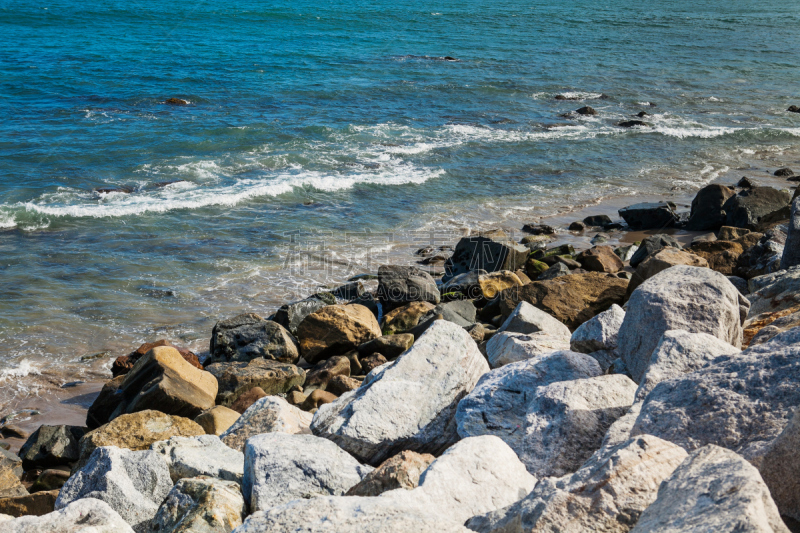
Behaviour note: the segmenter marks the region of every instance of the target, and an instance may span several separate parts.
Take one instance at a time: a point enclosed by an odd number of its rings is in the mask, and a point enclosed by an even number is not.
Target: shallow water
[[[5,119],[0,124],[0,404],[36,386],[20,377],[40,374],[55,383],[108,364],[107,358],[80,363],[81,356],[109,349],[116,356],[143,342],[166,336],[202,351],[216,319],[246,310],[267,314],[279,303],[391,260],[411,261],[408,250],[430,241],[446,244],[466,230],[498,225],[507,227],[621,196],[685,196],[709,181],[729,176],[758,175],[799,159],[800,115],[784,112],[790,104],[800,104],[796,65],[800,4],[774,1],[609,2],[461,2],[459,7],[420,2],[252,2],[165,4],[148,0],[98,3],[59,0],[46,3],[0,2],[0,104]],[[653,128],[625,130],[614,125],[643,110]],[[560,116],[585,104],[598,109],[598,117]],[[96,193],[102,187],[120,187],[133,192]],[[186,106],[166,105],[168,97],[186,100]],[[557,93],[580,99],[555,101]]]

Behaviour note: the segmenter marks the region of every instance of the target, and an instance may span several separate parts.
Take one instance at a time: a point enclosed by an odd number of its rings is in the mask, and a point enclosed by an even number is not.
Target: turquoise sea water
[[[431,231],[455,234],[469,228],[517,224],[617,196],[687,193],[734,169],[761,170],[793,158],[800,136],[800,116],[784,109],[800,102],[796,51],[800,48],[800,3],[777,1],[589,1],[339,2],[229,0],[166,4],[150,0],[89,2],[59,0],[36,3],[0,0],[0,355],[0,374],[8,396],[21,375],[53,372],[76,373],[81,355],[108,349],[116,354],[163,335],[202,349],[215,319],[243,311],[267,313],[283,300],[367,269],[395,251],[390,242],[424,241]],[[652,128],[627,130],[614,126],[643,109]],[[561,117],[584,104],[599,110],[598,117]],[[168,97],[186,100],[186,106],[166,105]],[[95,192],[110,186],[130,192]],[[555,100],[560,93],[579,100]]]

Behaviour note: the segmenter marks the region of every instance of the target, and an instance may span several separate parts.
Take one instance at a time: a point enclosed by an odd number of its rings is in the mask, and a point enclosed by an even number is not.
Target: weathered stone
[[[692,253],[706,260],[709,268],[727,275],[731,275],[737,270],[738,260],[744,250],[740,243],[728,241],[715,241],[711,242],[698,243],[692,247]]]
[[[792,204],[791,217],[788,227],[787,239],[781,261],[780,269],[788,269],[800,265],[800,200],[794,200]]]
[[[611,275],[599,273],[587,273],[583,274],[574,274],[547,281],[536,281],[519,288],[513,288],[502,292],[498,295],[502,314],[507,317],[521,301],[527,302],[551,315],[571,329],[575,329],[581,324],[614,304],[622,304],[625,296],[628,281]]]
[[[29,491],[33,493],[47,491],[52,491],[60,489],[70,476],[70,472],[65,470],[55,469],[45,469],[36,479],[35,481],[31,486]]]
[[[59,494],[59,490],[54,490],[50,491],[42,491],[27,495],[27,494],[18,496],[0,499],[0,513],[16,517],[21,517],[30,515],[37,516],[45,515],[54,511],[56,500]]]
[[[550,478],[541,480],[530,494],[511,506],[468,520],[467,527],[480,533],[521,532],[542,532],[581,533],[593,531],[624,533],[631,529],[640,515],[656,498],[659,484],[671,475],[688,454],[680,447],[652,436],[645,435],[626,440],[610,449],[596,453],[575,473],[559,479]]]
[[[762,217],[780,209],[790,203],[791,195],[786,191],[774,189],[770,187],[755,187],[742,190],[726,201],[723,208],[726,213],[725,225],[755,230]]]
[[[188,363],[197,368],[202,370],[203,368],[199,361],[198,357],[192,352],[185,348],[177,346],[166,340],[163,339],[155,342],[143,344],[129,355],[118,357],[112,364],[112,376],[115,377],[126,374],[131,370],[137,361],[153,348],[163,346],[175,348]]]
[[[746,323],[743,338],[743,346],[762,344],[768,341],[777,335],[800,325],[800,306],[772,313],[768,313],[759,315],[752,320]]]
[[[525,270],[527,275],[530,279],[535,280],[539,278],[544,272],[548,270],[549,267],[546,263],[529,257],[525,264]]]
[[[186,533],[229,533],[241,524],[246,513],[246,507],[238,483],[205,477],[181,479],[177,482],[161,505],[152,521],[150,531],[155,532]]]
[[[122,415],[111,422],[87,433],[79,442],[81,465],[93,453],[96,448],[112,446],[132,450],[147,450],[155,442],[165,440],[175,436],[193,436],[205,434],[203,428],[193,421],[183,417],[168,415],[158,411],[142,411],[132,414]]]
[[[750,279],[748,285],[751,293],[746,297],[751,304],[750,311],[750,316],[756,316],[766,313],[771,313],[800,306],[800,268],[796,267],[789,270],[769,274]]]
[[[244,453],[245,469],[243,483],[243,493],[251,512],[268,509],[296,499],[332,495],[341,495],[358,483],[372,468],[361,464],[331,441],[311,435],[302,435],[279,433],[270,433],[252,437],[247,442]]]
[[[675,205],[668,202],[660,202],[658,203],[641,203],[629,206],[619,210],[619,214],[629,226],[632,230],[662,229],[673,226],[679,217],[674,213]]]
[[[439,304],[434,309],[427,313],[426,317],[421,320],[437,315],[442,315],[443,319],[450,321],[462,327],[466,328],[475,323],[477,310],[473,302],[469,300],[459,300]],[[517,274],[511,274],[518,279]]]
[[[120,375],[104,384],[98,396],[89,408],[87,412],[86,424],[89,429],[94,429],[108,423],[114,410],[118,407],[120,399],[116,394],[125,377],[124,375]]]
[[[613,248],[609,246],[603,245],[601,246],[596,246],[579,254],[576,259],[584,269],[593,272],[598,272],[615,273],[624,267],[622,260],[615,254]]]
[[[710,184],[701,189],[692,201],[690,217],[685,227],[687,230],[694,231],[717,230],[726,222],[726,214],[723,208],[724,203],[735,194],[735,190],[720,184]]]
[[[317,364],[309,370],[304,387],[304,392],[307,393],[314,389],[326,390],[327,385],[332,378],[338,376],[350,376],[351,372],[350,365],[350,360],[344,356],[334,356]]]
[[[308,362],[312,364],[336,355],[342,355],[362,344],[381,335],[380,327],[375,317],[366,307],[359,305],[333,305],[324,308],[307,316],[300,324],[297,331],[302,356]]]
[[[231,409],[238,413],[243,413],[256,402],[261,399],[268,396],[264,390],[259,387],[253,387],[240,395],[231,405]]]
[[[61,490],[55,504],[56,510],[60,510],[77,500],[84,498],[95,498],[106,503],[137,531],[146,531],[159,506],[173,486],[167,466],[157,452],[147,451],[132,451],[111,446],[95,449],[84,466],[73,474]]]
[[[244,458],[242,452],[230,448],[221,442],[219,437],[212,435],[202,435],[194,437],[173,437],[168,440],[156,442],[151,445],[151,450],[159,453],[168,466],[172,481],[176,482],[180,479],[201,476],[207,476],[240,483],[242,479]]]
[[[668,330],[680,330],[707,333],[738,348],[742,341],[742,325],[750,304],[727,279],[724,275],[709,269],[689,266],[674,266],[647,280],[634,291],[627,304],[627,311],[618,335],[618,352],[636,382],[640,382],[660,338]]]
[[[340,496],[296,500],[284,505],[251,515],[237,533],[275,533],[287,531],[353,533],[362,532],[469,533],[462,525],[468,518],[513,503],[533,488],[536,479],[527,473],[511,449],[496,437],[484,436],[462,440],[450,448],[423,473],[418,487],[412,490],[394,490],[377,497]]]
[[[229,408],[222,406],[215,406],[197,416],[194,420],[197,423],[203,428],[206,434],[219,436],[238,420],[241,414]]]
[[[759,463],[771,444],[787,424],[800,400],[800,329],[796,328],[777,336],[767,343],[755,346],[731,357],[722,356],[712,364],[689,374],[659,383],[646,398],[631,434],[651,434],[675,443],[691,451],[708,444],[723,446],[736,452],[755,464]]]
[[[386,311],[412,302],[422,301],[436,304],[440,303],[440,293],[433,278],[426,272],[416,267],[408,266],[383,265],[379,267],[378,274],[379,285],[376,293]]]
[[[679,532],[710,531],[732,533],[789,533],[768,490],[755,467],[733,452],[710,444],[692,453],[659,488],[658,497],[641,515],[633,533],[657,532]]]
[[[643,240],[636,251],[630,259],[630,265],[635,268],[646,259],[664,248],[669,247],[680,250],[683,248],[674,237],[664,234],[657,234],[648,237]]]
[[[404,306],[392,310],[385,315],[384,320],[383,332],[385,336],[406,332],[419,324],[421,318],[434,309],[434,305],[428,302],[413,302]]]
[[[292,334],[296,334],[297,328],[304,318],[310,314],[319,310],[328,305],[336,304],[335,297],[330,301],[325,301],[320,298],[312,296],[306,299],[285,304],[278,309],[272,319],[285,328]]]
[[[681,265],[697,267],[708,268],[709,264],[705,259],[694,254],[679,250],[669,247],[667,247],[650,256],[638,265],[634,274],[631,279],[627,289],[628,295],[632,294],[634,290],[648,279],[665,270],[674,266]]]
[[[483,324],[479,323],[476,323],[466,329],[467,332],[476,343],[479,343],[483,342],[487,335],[487,331]]]
[[[481,291],[481,295],[487,299],[491,299],[499,292],[512,287],[519,287],[523,285],[520,279],[513,272],[504,270],[493,272],[479,276],[478,281]]]
[[[555,336],[570,336],[569,329],[560,322],[547,313],[535,307],[527,302],[521,301],[514,309],[505,320],[496,333],[502,333],[504,332],[526,334],[539,332],[543,332],[551,334]]]
[[[411,347],[414,341],[413,334],[401,333],[392,335],[385,335],[364,343],[358,347],[358,353],[365,356],[375,353],[381,354],[388,360],[394,360]],[[473,323],[474,321],[474,312],[473,314]]]
[[[277,322],[264,319],[258,315],[250,313],[217,322],[213,328],[210,347],[210,362],[249,361],[256,358],[263,358],[293,364],[299,360],[299,353],[295,339],[289,331]]]
[[[431,454],[420,454],[410,451],[403,451],[385,461],[377,468],[368,474],[357,484],[349,489],[345,495],[352,496],[377,496],[392,489],[413,489],[418,486],[420,476],[436,458]]]
[[[363,368],[363,372],[367,374],[376,368],[386,363],[387,363],[387,359],[382,355],[377,353],[369,356],[363,357],[360,360]]]
[[[614,253],[624,262],[628,262],[631,261],[635,254],[639,249],[639,245],[625,245],[614,249]]]
[[[596,377],[602,375],[602,370],[596,361],[587,355],[566,351],[561,351],[540,357],[506,365],[484,375],[472,391],[458,405],[456,416],[458,433],[462,438],[483,435],[495,435],[501,438],[520,456],[524,454],[526,449],[526,440],[527,414],[536,397],[538,388],[558,382]]]
[[[569,329],[566,334],[553,334],[543,331],[527,334],[504,332],[493,335],[486,345],[487,359],[491,368],[495,369],[509,364],[539,357],[557,351],[569,349]]]
[[[445,264],[446,273],[442,280],[446,282],[458,275],[479,269],[491,272],[504,270],[513,271],[523,267],[528,257],[529,250],[526,246],[514,243],[503,234],[494,236],[486,234],[479,234],[460,239],[456,246],[453,254]]]
[[[232,449],[242,451],[248,438],[263,433],[280,432],[293,434],[298,433],[308,433],[311,420],[311,415],[289,404],[282,398],[275,396],[268,396],[253,404],[221,437],[222,442]]]
[[[62,425],[58,426],[42,425],[30,436],[20,450],[20,456],[22,460],[22,465],[26,470],[34,468],[44,468],[62,465],[79,460],[79,447],[78,442],[87,430],[83,427]]]
[[[5,498],[12,498],[18,496],[24,496],[29,493],[21,483],[19,475],[14,471],[14,467],[5,463],[4,465],[0,465],[0,499]]]
[[[86,498],[74,502],[61,510],[38,516],[26,516],[2,523],[2,529],[6,533],[133,533],[133,529],[124,521],[120,515],[105,502],[92,498]]]
[[[536,279],[538,281],[545,281],[554,279],[560,277],[570,275],[570,270],[568,266],[561,262],[557,262],[539,275]]]
[[[354,378],[343,376],[336,376],[327,383],[326,391],[338,397],[345,393],[356,389],[361,385],[361,381]]]
[[[20,477],[23,472],[21,458],[15,454],[5,449],[0,448],[0,469],[10,469],[15,476]]]
[[[465,273],[459,274],[446,281],[442,288],[442,294],[453,293],[459,293],[463,295],[468,299],[476,299],[482,297],[482,295],[478,280],[480,276],[488,274],[487,270],[477,269]]]
[[[608,215],[602,214],[600,215],[588,216],[583,219],[584,223],[589,226],[594,226],[605,227],[613,222],[611,218]]]
[[[781,433],[770,446],[759,467],[760,473],[769,489],[772,497],[781,513],[796,520],[800,520],[800,463],[797,456],[797,451],[800,446],[800,410],[795,410],[794,415]]]
[[[785,225],[778,225],[762,234],[757,243],[740,255],[737,262],[736,274],[747,279],[762,276],[766,274],[776,273],[780,271],[780,262],[785,249],[787,234]],[[746,237],[761,235],[756,233],[747,235]]]
[[[443,320],[437,320],[406,353],[393,362],[371,373],[359,389],[345,394],[333,403],[322,406],[314,417],[311,428],[314,434],[330,439],[362,461],[376,465],[402,450],[410,450],[422,453],[440,453],[458,439],[454,418],[457,402],[471,390],[481,375],[488,371],[488,365],[472,339],[462,328]]]
[[[653,352],[649,363],[642,377],[636,395],[636,400],[641,402],[658,383],[692,372],[707,365],[720,356],[738,354],[741,350],[709,334],[700,332],[692,333],[680,330],[673,330],[664,333]]]
[[[248,362],[240,361],[215,363],[207,366],[206,370],[216,377],[218,385],[216,404],[229,407],[238,399],[240,395],[255,387],[261,388],[267,395],[283,394],[296,385],[303,385],[306,379],[306,374],[304,370],[294,365],[256,357]]]
[[[301,409],[308,412],[314,411],[322,405],[328,404],[334,402],[337,398],[337,396],[327,391],[323,391],[318,389],[312,391],[306,398],[300,406]]]
[[[719,240],[726,241],[733,241],[752,232],[748,229],[744,228],[738,228],[730,226],[722,226],[719,230],[717,236]]]
[[[625,316],[625,312],[620,306],[613,304],[610,308],[585,322],[572,333],[570,340],[570,347],[572,351],[589,354],[601,350],[616,351],[618,333]]]

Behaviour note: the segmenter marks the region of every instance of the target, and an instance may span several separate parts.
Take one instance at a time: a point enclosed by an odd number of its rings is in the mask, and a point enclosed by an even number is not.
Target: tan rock
[[[514,287],[519,287],[523,285],[522,281],[519,278],[514,272],[506,270],[499,271],[481,275],[478,278],[478,283],[483,296],[487,299],[493,298],[499,292]]]
[[[751,231],[747,229],[743,228],[739,228],[728,226],[722,226],[717,235],[717,239],[724,241],[732,241],[739,238],[751,233]]]
[[[418,325],[420,318],[435,309],[435,305],[429,302],[413,302],[395,309],[387,313],[384,318],[384,324],[383,329],[384,335],[392,335],[398,333],[403,333]]]
[[[368,474],[357,484],[347,491],[346,496],[377,496],[387,491],[401,488],[410,490],[418,486],[420,476],[436,458],[430,454],[421,454],[411,451],[403,451],[385,461],[377,468]]]
[[[304,387],[304,392],[308,392],[313,389],[327,390],[327,386],[331,379],[337,376],[350,376],[350,360],[345,356],[336,356],[319,363],[308,371],[307,378]]]
[[[732,275],[737,264],[737,261],[744,250],[743,245],[737,242],[717,240],[712,242],[700,242],[692,246],[692,253],[705,259],[708,263],[709,268],[713,269],[726,275]]]
[[[634,290],[646,280],[667,269],[673,266],[682,265],[701,267],[707,268],[709,266],[706,260],[696,255],[670,247],[665,247],[653,256],[649,257],[638,266],[628,286],[627,291],[628,295],[632,294]],[[719,241],[715,241],[710,244],[714,244]]]
[[[41,516],[53,512],[55,507],[55,502],[59,494],[59,490],[37,492],[33,494],[0,499],[0,514],[4,514],[19,517],[28,515]]]
[[[200,425],[207,434],[219,436],[227,430],[241,416],[240,413],[224,406],[215,406],[197,416],[194,421]]]
[[[596,246],[579,254],[576,258],[584,269],[593,272],[597,272],[616,273],[624,267],[622,260],[615,254],[611,246],[602,245]]]
[[[367,374],[377,367],[382,365],[386,363],[387,359],[381,354],[376,353],[362,358],[360,359],[364,373]]]
[[[137,361],[153,348],[164,346],[172,347],[178,350],[181,355],[188,363],[197,368],[202,370],[203,366],[201,365],[197,356],[188,349],[174,345],[166,339],[162,339],[152,343],[145,343],[128,355],[119,357],[114,361],[111,368],[113,377],[126,374],[131,370]]]
[[[336,376],[329,381],[327,385],[326,390],[337,396],[340,396],[346,392],[359,388],[361,384],[361,381],[347,376]]]
[[[522,287],[508,289],[499,295],[500,312],[507,318],[521,301],[525,301],[550,314],[573,330],[597,314],[610,308],[612,304],[622,305],[629,281],[612,275],[592,272],[593,273],[573,274],[545,281],[535,281]]]
[[[0,498],[7,498],[26,495],[29,493],[21,483],[19,478],[15,473],[12,466],[3,464],[5,465],[0,466]]]
[[[239,413],[243,413],[258,400],[269,395],[264,390],[259,387],[253,387],[246,392],[240,395],[237,399],[230,407],[233,410]]]
[[[344,354],[361,344],[381,335],[380,327],[375,317],[367,307],[357,304],[327,306],[309,315],[299,324],[297,332],[301,353],[307,362],[313,364],[333,356]]]
[[[79,465],[86,461],[95,449],[102,446],[112,446],[133,450],[147,450],[155,442],[165,440],[175,436],[193,436],[206,434],[203,428],[193,420],[179,416],[169,415],[153,410],[147,410],[129,414],[121,415],[107,424],[89,432],[80,441],[80,456]]]
[[[330,403],[336,400],[337,396],[329,392],[320,390],[315,390],[310,393],[300,408],[305,411],[311,411],[312,409],[316,409],[321,405]]]
[[[218,384],[218,392],[216,398],[217,405],[223,405],[229,407],[244,393],[255,387],[259,387],[267,394],[273,395],[285,393],[296,385],[303,385],[307,376],[304,370],[292,364],[259,358],[248,361],[219,362],[207,365],[206,370],[216,377]]]
[[[288,393],[286,397],[287,402],[291,405],[300,407],[306,399],[307,395],[301,392],[297,391],[293,391]]]

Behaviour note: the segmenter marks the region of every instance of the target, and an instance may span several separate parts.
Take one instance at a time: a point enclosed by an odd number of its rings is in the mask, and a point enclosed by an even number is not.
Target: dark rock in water
[[[187,362],[200,369],[203,368],[199,361],[198,357],[192,352],[185,348],[177,346],[164,339],[151,343],[145,343],[127,356],[118,357],[112,364],[112,376],[115,377],[126,374],[130,371],[138,360],[153,348],[161,346],[167,346],[175,348]]]
[[[582,222],[578,221],[574,221],[568,226],[568,230],[571,231],[581,232],[585,230],[586,229],[586,225]]]
[[[787,110],[787,111],[796,113],[800,113],[800,107],[799,107],[795,105],[791,105]]]
[[[624,227],[622,223],[617,222],[613,222],[603,227],[607,231],[618,230],[623,228]]]
[[[522,227],[522,231],[529,233],[533,235],[548,235],[555,234],[555,229],[549,225],[541,224],[526,224]]]
[[[609,241],[610,239],[610,235],[606,233],[601,232],[597,234],[591,239],[590,243],[594,245],[605,243]]]
[[[152,186],[155,188],[163,188],[176,183],[186,182],[186,180],[180,179],[174,179],[176,180],[171,180],[153,183]]]
[[[174,98],[169,98],[164,102],[166,105],[179,106],[184,106],[189,105],[189,102],[185,100],[172,97]]]
[[[664,234],[657,234],[645,238],[640,244],[638,249],[630,260],[630,265],[635,268],[646,259],[666,247],[672,247],[682,251],[682,247],[674,237]]]
[[[789,177],[794,176],[794,172],[789,168],[782,168],[775,171],[773,175],[780,177]]]
[[[787,206],[791,200],[791,196],[788,192],[767,187],[754,187],[744,190],[727,200],[723,207],[726,214],[726,225],[754,230],[762,217]]]
[[[576,97],[568,97],[564,95],[560,94],[559,94],[555,96],[555,100],[578,100],[578,98]]]
[[[93,190],[95,193],[102,194],[118,193],[129,194],[134,192],[134,188],[127,186],[111,186],[107,187],[98,187]]]
[[[757,186],[747,177],[742,177],[740,181],[738,182],[736,186],[742,188],[752,188]]]
[[[414,255],[425,257],[427,256],[434,255],[437,251],[435,247],[433,246],[428,246],[421,248],[417,249],[414,253]]]
[[[73,388],[85,383],[84,381],[71,381],[73,382],[69,382],[62,384],[60,388],[64,389]]]
[[[800,175],[796,176],[792,176],[787,178],[787,181],[793,182],[797,182],[800,181]]]
[[[458,243],[453,254],[445,264],[446,273],[442,279],[445,283],[457,275],[480,269],[490,272],[501,270],[514,271],[523,267],[527,258],[529,250],[526,246],[518,244],[512,241],[503,232],[485,233],[462,238]]]
[[[597,226],[604,227],[612,223],[611,218],[607,215],[597,215],[593,216],[589,216],[583,219],[583,223],[589,226]]]
[[[440,303],[440,293],[433,278],[427,273],[416,267],[410,266],[383,265],[378,270],[379,285],[377,291],[377,296],[386,311],[403,305],[407,303],[418,301],[429,302],[436,304]]]
[[[642,118],[646,116],[650,115],[650,114],[644,111],[640,111],[636,116],[640,118]]]
[[[580,108],[575,111],[577,114],[584,115],[598,115],[598,112],[593,108],[589,106],[585,106]]]
[[[616,124],[618,126],[628,128],[639,126],[644,127],[650,127],[650,124],[639,120],[630,120],[626,121],[622,121]]]
[[[459,61],[459,60],[453,57],[449,56],[445,56],[443,59],[446,61]]]
[[[141,286],[137,289],[147,296],[158,299],[175,297],[176,293],[171,289],[163,289],[150,286]]]
[[[255,314],[250,313],[217,322],[213,328],[210,346],[210,357],[207,363],[223,361],[249,361],[258,357],[294,364],[300,358],[296,340],[288,330],[275,321],[266,320]]]
[[[363,295],[365,291],[363,285],[360,281],[353,281],[338,287],[331,292],[338,298],[346,300],[353,300]]]
[[[675,204],[668,202],[659,202],[657,203],[642,203],[629,206],[619,210],[620,215],[633,230],[660,229],[673,226],[679,219],[675,212]]]
[[[420,264],[428,266],[433,265],[443,265],[446,261],[449,255],[438,254],[433,256],[427,257],[417,262]]]
[[[20,456],[23,468],[27,470],[34,468],[46,468],[55,466],[66,465],[79,459],[79,441],[87,431],[85,427],[61,425],[54,426],[48,425],[42,425],[30,436],[20,450]]]
[[[716,230],[724,225],[726,218],[726,214],[723,210],[723,206],[728,199],[735,195],[735,191],[723,185],[717,184],[710,184],[699,191],[693,200],[691,206],[691,214],[688,222],[685,228],[691,231],[697,231]]]

